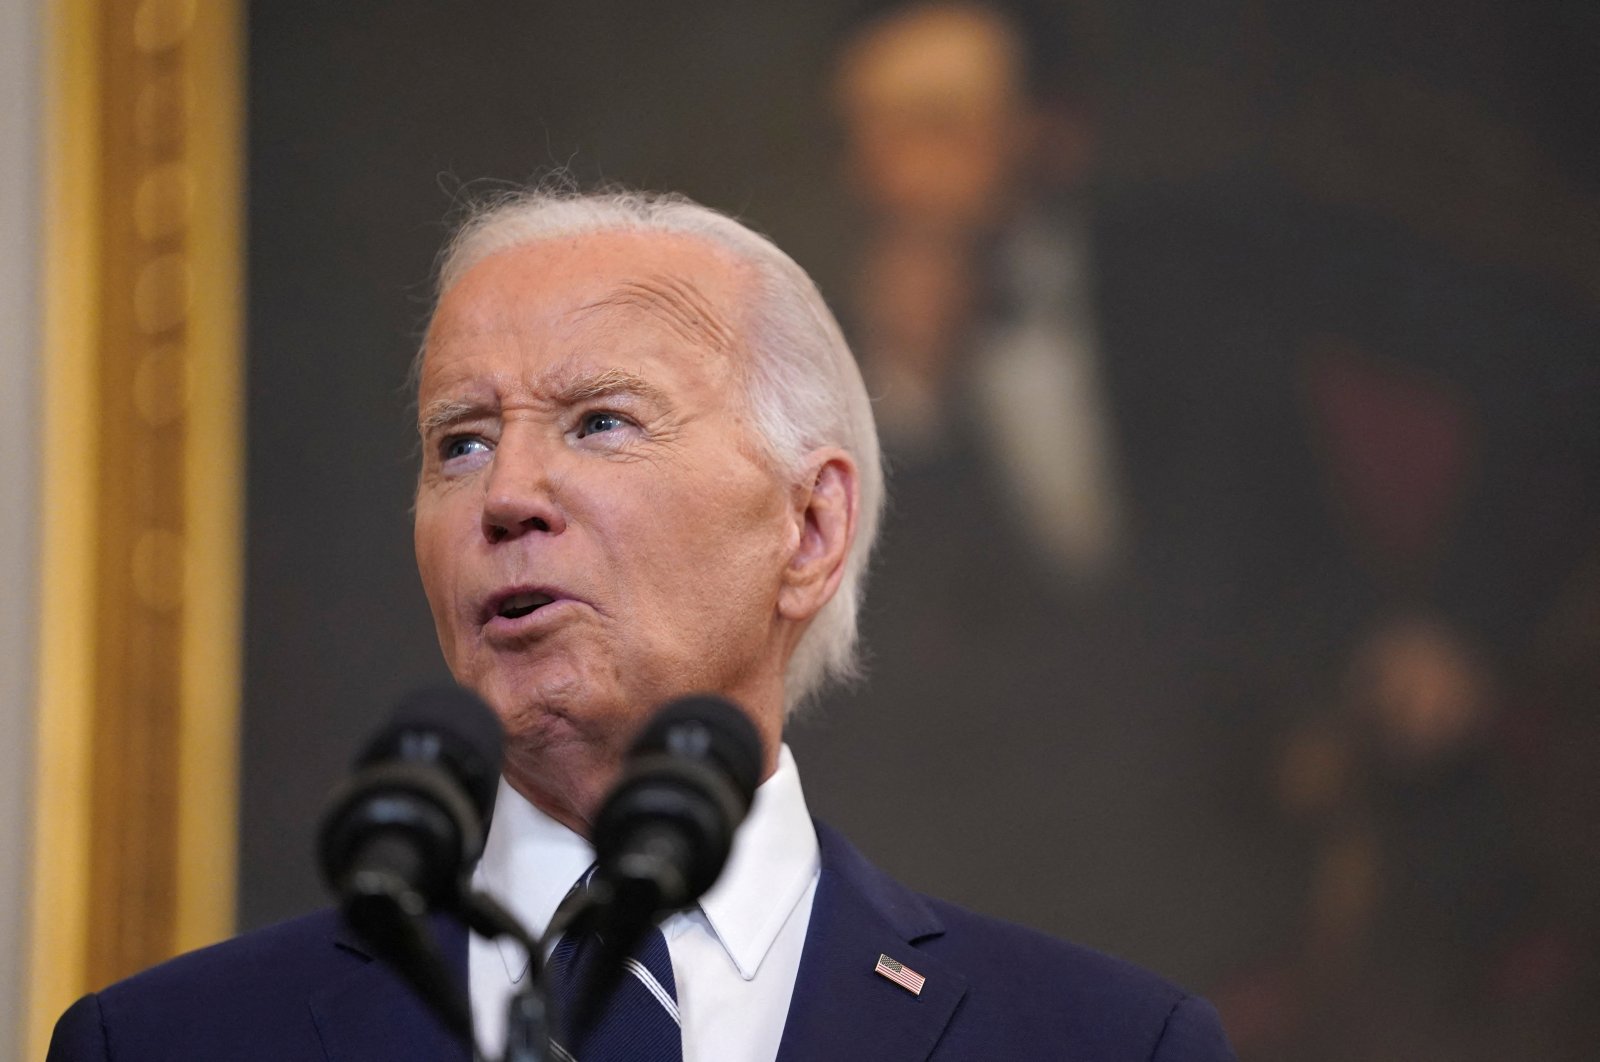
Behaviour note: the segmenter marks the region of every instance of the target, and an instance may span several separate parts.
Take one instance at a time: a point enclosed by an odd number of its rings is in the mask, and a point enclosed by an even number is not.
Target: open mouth
[[[537,592],[523,592],[509,595],[500,602],[497,612],[497,616],[508,619],[516,619],[528,615],[553,601],[549,595]]]

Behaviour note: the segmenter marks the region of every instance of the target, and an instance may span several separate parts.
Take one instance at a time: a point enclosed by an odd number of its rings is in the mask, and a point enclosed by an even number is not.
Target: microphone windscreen
[[[487,819],[492,809],[503,757],[504,731],[496,714],[476,694],[454,685],[427,687],[413,691],[398,704],[386,725],[375,735],[357,760],[358,768],[385,761],[404,761],[434,764],[444,769],[462,786],[481,819]]]
[[[760,780],[763,758],[760,735],[745,713],[723,698],[707,694],[682,697],[670,702],[655,714],[635,740],[631,755],[661,753],[703,763],[717,769],[735,785],[747,808]]]

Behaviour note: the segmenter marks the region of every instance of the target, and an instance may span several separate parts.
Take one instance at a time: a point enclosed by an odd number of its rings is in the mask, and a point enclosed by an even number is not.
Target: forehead
[[[746,280],[744,266],[728,251],[697,237],[678,234],[606,231],[546,238],[493,253],[473,265],[440,299],[425,344],[423,384],[451,354],[490,339],[500,350],[508,340],[524,353],[572,339],[619,340],[655,338],[729,355],[739,350],[740,299]]]

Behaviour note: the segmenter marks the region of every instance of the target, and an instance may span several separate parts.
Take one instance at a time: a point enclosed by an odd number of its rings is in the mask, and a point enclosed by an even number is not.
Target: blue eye
[[[577,434],[580,439],[589,435],[611,431],[624,426],[627,422],[619,415],[603,411],[593,411],[583,415],[580,421]]]
[[[475,453],[488,451],[488,447],[484,440],[475,436],[457,436],[446,439],[441,447],[442,458],[447,461],[466,456]]]

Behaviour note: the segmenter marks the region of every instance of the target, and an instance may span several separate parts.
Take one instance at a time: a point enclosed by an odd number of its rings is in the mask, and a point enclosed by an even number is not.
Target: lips
[[[513,621],[520,620],[568,596],[549,587],[512,587],[501,591],[489,597],[480,611],[480,622],[486,624],[502,621]]]
[[[535,591],[513,593],[503,598],[495,611],[498,616],[509,619],[516,619],[531,613],[544,605],[551,603],[553,599],[550,595]]]

